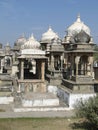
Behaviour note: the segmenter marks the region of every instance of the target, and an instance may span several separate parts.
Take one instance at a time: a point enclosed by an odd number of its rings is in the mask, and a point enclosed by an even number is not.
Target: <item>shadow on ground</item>
[[[70,127],[74,130],[97,130],[94,125],[93,127],[89,122],[85,121],[81,121],[81,119],[79,122],[75,122],[71,124],[70,123]]]

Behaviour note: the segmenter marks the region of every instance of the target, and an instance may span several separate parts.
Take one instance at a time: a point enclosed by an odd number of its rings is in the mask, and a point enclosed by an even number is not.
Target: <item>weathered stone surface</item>
[[[9,104],[14,102],[14,97],[0,97],[0,104]]]

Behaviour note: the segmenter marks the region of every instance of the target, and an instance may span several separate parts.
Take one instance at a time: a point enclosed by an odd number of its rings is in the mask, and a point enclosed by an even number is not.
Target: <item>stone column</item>
[[[62,53],[61,58],[61,72],[63,68],[63,65],[64,55]]]
[[[45,72],[45,64],[44,60],[41,64],[41,80],[44,81],[45,80],[44,76]]]
[[[93,56],[91,56],[91,58],[90,56],[88,60],[90,65],[91,65],[90,72],[92,77],[94,78],[93,73],[94,73],[93,66]]]
[[[48,64],[47,62],[48,67],[50,67],[50,57],[46,58],[49,60],[47,60]]]
[[[68,55],[66,55],[68,54],[64,55],[64,64],[65,66],[64,67],[65,71],[68,67]]]
[[[72,72],[72,76],[74,76],[74,54],[71,59],[72,66],[71,64],[72,68],[71,66]]]
[[[15,60],[15,52],[12,57],[12,61],[14,64]]]
[[[4,63],[4,59],[1,59],[1,68],[0,73],[3,73],[3,69]]]
[[[20,67],[21,71],[21,77],[20,77],[22,81],[24,78],[24,62],[25,61],[21,60],[21,69]]]
[[[82,63],[81,66],[81,75],[84,75],[84,67]]]
[[[76,77],[78,74],[78,63],[76,63]]]
[[[53,71],[54,67],[54,57],[52,53],[51,55],[51,68]]]
[[[16,92],[20,93],[21,91],[20,83],[19,82],[18,91]]]
[[[10,57],[10,66],[12,66],[12,57]]]
[[[91,75],[93,78],[94,80],[95,78],[94,72],[93,63],[91,63],[91,64]]]
[[[89,62],[87,65],[87,75],[91,76],[91,64]]]
[[[76,67],[76,76],[78,76],[78,66],[80,58],[78,55],[75,59]]]

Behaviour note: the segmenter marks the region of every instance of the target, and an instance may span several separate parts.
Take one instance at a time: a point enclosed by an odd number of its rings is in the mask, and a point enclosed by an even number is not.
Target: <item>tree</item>
[[[87,99],[89,100],[84,101],[80,100],[82,101],[79,101],[76,107],[76,114],[79,118],[80,117],[87,119],[84,121],[87,121],[89,124],[91,129],[92,127],[93,130],[97,129],[96,130],[98,129],[98,94],[97,96]]]

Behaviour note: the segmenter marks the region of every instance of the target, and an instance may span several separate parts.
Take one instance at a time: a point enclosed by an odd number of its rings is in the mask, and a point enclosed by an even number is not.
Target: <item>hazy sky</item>
[[[60,37],[63,38],[65,34],[65,32],[68,26],[70,26],[76,19],[78,14],[80,13],[81,17],[81,19],[84,23],[90,27],[92,36],[94,37],[94,40],[97,44],[98,42],[98,0],[0,0],[0,42],[4,45],[8,42],[12,45],[13,45],[17,38],[21,36],[23,33],[25,34],[27,38],[33,33],[37,40],[38,38],[38,41],[41,37],[42,33],[46,32],[48,28],[49,25],[52,25],[51,26],[55,32],[57,32]]]

